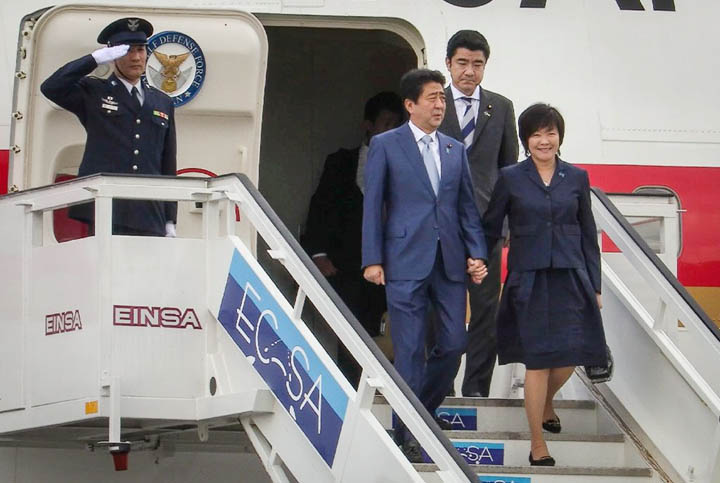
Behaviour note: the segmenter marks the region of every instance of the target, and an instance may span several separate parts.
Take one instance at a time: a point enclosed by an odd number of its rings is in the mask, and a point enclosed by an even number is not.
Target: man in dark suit
[[[147,61],[146,41],[153,31],[152,25],[142,18],[123,18],[110,23],[98,36],[98,42],[107,46],[64,65],[41,84],[41,91],[47,98],[76,115],[88,133],[78,177],[102,172],[159,175],[176,175],[176,139],[173,100],[165,94],[141,81]],[[175,236],[177,203],[139,200],[113,200],[113,234],[167,236]],[[93,226],[94,216],[91,204],[70,207],[70,216]],[[87,77],[97,66],[111,61],[114,65],[114,73],[107,79]]]
[[[372,336],[379,335],[381,318],[386,309],[384,289],[368,282],[363,278],[361,268],[361,236],[363,201],[362,180],[370,140],[373,136],[398,126],[403,118],[402,100],[394,92],[381,92],[368,100],[365,105],[363,126],[365,133],[362,145],[352,150],[341,149],[327,157],[319,184],[311,200],[303,241],[303,245],[317,266],[366,330]],[[359,367],[344,347],[340,347],[338,354],[338,365],[351,383],[356,385],[360,375]]]
[[[478,32],[470,30],[458,31],[448,42],[446,64],[451,76],[451,84],[445,90],[448,112],[439,128],[441,132],[463,141],[467,154],[475,192],[476,203],[481,215],[485,213],[500,168],[516,163],[518,158],[518,143],[512,102],[505,97],[480,87],[490,50],[487,40]],[[462,388],[462,395],[472,397],[487,397],[497,356],[495,319],[499,298],[502,243],[498,242],[493,246],[488,246],[488,276],[482,285],[470,285],[469,294],[471,315],[468,330],[468,344],[465,373]]]
[[[371,143],[365,173],[365,190],[362,237],[362,261],[365,279],[385,286],[395,358],[395,367],[432,415],[450,389],[459,359],[466,347],[465,315],[466,271],[473,272],[473,281],[479,283],[484,275],[485,243],[464,147],[460,142],[437,131],[445,112],[444,76],[440,72],[417,68],[405,74],[401,80],[401,97],[410,116],[409,123],[374,137]],[[417,444],[401,425],[396,430],[396,438],[411,461],[418,462],[422,458]],[[426,360],[427,309],[431,301],[439,315],[435,333],[435,344]]]

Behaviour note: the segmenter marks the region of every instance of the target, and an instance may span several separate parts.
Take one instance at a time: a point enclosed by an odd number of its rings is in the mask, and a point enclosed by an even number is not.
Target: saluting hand
[[[363,275],[366,280],[377,285],[385,285],[384,271],[382,265],[378,264],[367,266],[364,270]]]
[[[130,46],[126,44],[102,48],[95,51],[91,54],[95,60],[98,65],[106,64],[122,57],[126,55],[128,51]]]

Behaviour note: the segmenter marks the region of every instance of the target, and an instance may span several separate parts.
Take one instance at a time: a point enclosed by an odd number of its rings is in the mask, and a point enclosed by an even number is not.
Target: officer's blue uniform
[[[83,176],[102,172],[156,175],[176,175],[176,140],[173,102],[170,97],[145,83],[143,84],[144,100],[142,107],[132,97],[121,81],[113,74],[107,79],[86,77],[98,66],[92,55],[87,55],[65,65],[43,82],[40,89],[46,97],[77,116],[87,132],[86,146],[78,175]],[[166,222],[176,222],[177,202],[115,200],[113,204],[113,232],[118,233],[150,234],[164,236]],[[93,222],[93,211],[88,204],[71,207],[70,216],[86,223]]]

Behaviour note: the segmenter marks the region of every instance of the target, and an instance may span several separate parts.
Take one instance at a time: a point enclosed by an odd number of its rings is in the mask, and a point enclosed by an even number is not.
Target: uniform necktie
[[[142,104],[139,97],[139,92],[138,90],[134,85],[131,90],[131,95],[133,99],[136,103],[136,105],[139,109],[142,105]]]
[[[439,175],[437,165],[436,165],[434,156],[431,149],[431,144],[433,141],[433,137],[426,135],[421,138],[421,140],[424,144],[422,152],[422,157],[434,192],[437,196],[439,183]]]
[[[463,102],[465,102],[466,106],[461,125],[461,132],[466,151],[468,151],[472,145],[475,126],[475,116],[472,107],[472,98],[468,97],[462,97]]]

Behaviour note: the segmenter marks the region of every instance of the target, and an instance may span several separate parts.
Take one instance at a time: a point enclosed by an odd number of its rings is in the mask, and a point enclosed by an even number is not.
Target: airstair
[[[605,325],[618,368],[611,383],[588,388],[587,399],[557,401],[564,433],[548,436],[550,450],[560,464],[554,468],[528,467],[529,438],[521,399],[447,399],[437,415],[453,424],[453,431],[442,432],[364,331],[249,180],[243,174],[201,179],[99,175],[0,197],[1,241],[0,262],[6,269],[0,327],[0,446],[22,448],[108,449],[121,467],[129,453],[129,466],[144,453],[160,454],[172,447],[191,452],[257,453],[272,482],[549,482],[718,481],[718,421],[717,330],[601,192],[592,194],[597,225],[610,237],[655,295],[640,304],[628,282],[640,283],[632,277],[620,278],[606,261],[603,267]],[[169,239],[110,235],[112,198],[176,200],[201,207],[202,227],[196,238]],[[305,304],[313,306],[363,369],[357,391],[348,383],[302,318]],[[51,230],[53,210],[94,199],[97,224],[95,236],[56,243]],[[427,454],[427,464],[410,465],[388,435],[393,410],[404,420]],[[293,294],[283,293],[255,255],[262,242],[273,262],[281,264],[297,286]],[[63,474],[54,481],[82,481],[78,474]],[[106,481],[116,481],[108,460]]]

